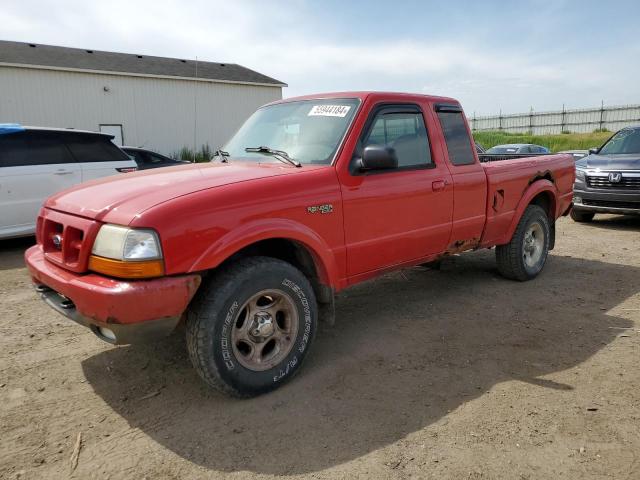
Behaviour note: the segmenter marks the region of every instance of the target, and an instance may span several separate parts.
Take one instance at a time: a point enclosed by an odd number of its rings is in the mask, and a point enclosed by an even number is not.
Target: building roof
[[[145,76],[178,77],[232,83],[255,84],[271,86],[286,86],[285,83],[237,64],[211,62],[133,54],[74,48],[0,40],[0,64],[8,64],[16,66],[37,67],[66,70],[85,71],[94,71]]]

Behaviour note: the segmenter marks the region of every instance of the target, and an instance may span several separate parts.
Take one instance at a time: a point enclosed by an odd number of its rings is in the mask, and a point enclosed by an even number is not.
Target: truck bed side
[[[567,212],[572,200],[572,189],[575,173],[575,168],[572,156],[564,154],[558,154],[483,163],[487,180],[487,218],[481,244],[484,247],[508,243],[525,208],[533,201],[546,208],[552,223],[560,216]]]

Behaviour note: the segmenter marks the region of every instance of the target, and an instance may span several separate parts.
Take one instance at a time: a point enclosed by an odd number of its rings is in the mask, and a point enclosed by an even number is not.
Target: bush
[[[201,146],[199,150],[194,152],[190,147],[183,146],[180,151],[176,152],[171,156],[175,159],[184,160],[194,162],[209,162],[213,156],[213,152],[209,145],[206,144]]]

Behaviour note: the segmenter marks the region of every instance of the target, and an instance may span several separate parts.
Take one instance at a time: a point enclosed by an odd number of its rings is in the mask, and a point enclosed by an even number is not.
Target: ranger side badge
[[[307,213],[316,214],[314,213],[328,214],[333,212],[333,205],[331,204],[321,204],[323,205],[311,206],[307,207]]]

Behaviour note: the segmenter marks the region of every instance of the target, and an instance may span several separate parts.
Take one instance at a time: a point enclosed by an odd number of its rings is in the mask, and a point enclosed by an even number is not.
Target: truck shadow
[[[585,227],[590,227],[610,230],[631,231],[636,231],[640,232],[640,215],[636,216],[628,215],[596,215],[593,221],[585,224]]]
[[[14,269],[24,267],[24,251],[36,243],[34,236],[12,239],[0,240],[0,271]]]
[[[444,418],[449,412],[485,394],[498,383],[513,380],[528,382],[535,388],[553,389],[560,404],[575,386],[540,377],[574,367],[595,354],[633,323],[609,311],[640,290],[638,268],[552,255],[543,275],[530,283],[504,281],[496,272],[493,252],[485,251],[454,258],[438,272],[416,267],[353,288],[340,295],[337,304],[337,325],[320,333],[305,367],[297,378],[276,392],[250,400],[232,400],[207,389],[192,370],[180,336],[154,346],[114,348],[84,360],[82,367],[95,392],[133,427],[141,430],[162,445],[185,459],[210,469],[228,472],[243,470],[276,475],[316,472],[354,459],[395,442]],[[598,280],[598,290],[585,293],[585,285]]]

